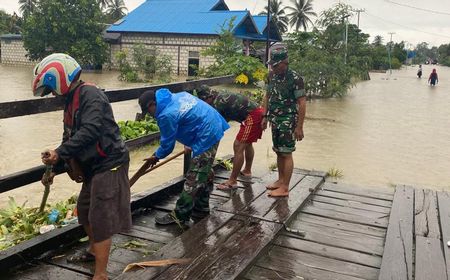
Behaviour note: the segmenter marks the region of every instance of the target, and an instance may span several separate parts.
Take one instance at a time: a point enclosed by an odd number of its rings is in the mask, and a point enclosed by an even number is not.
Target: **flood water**
[[[434,88],[428,87],[426,79],[433,67],[424,65],[424,78],[418,80],[415,75],[417,68],[410,66],[398,71],[393,71],[392,75],[371,73],[371,80],[359,83],[352,88],[348,96],[339,99],[315,100],[307,103],[307,119],[304,126],[305,139],[297,144],[297,150],[294,154],[295,167],[327,171],[331,168],[336,168],[342,171],[343,177],[338,180],[352,184],[374,186],[383,186],[397,184],[407,184],[429,188],[450,190],[450,82],[450,68],[436,66],[441,82]],[[47,148],[54,148],[59,144],[62,133],[62,111],[0,120],[0,176],[30,168],[40,164],[40,152]],[[13,67],[0,64],[0,102],[33,98],[30,89],[32,68],[26,67]],[[183,159],[179,158],[141,178],[131,190],[135,193],[151,188],[181,174]],[[271,136],[268,130],[255,146],[254,175],[261,175],[267,172],[270,165],[277,161],[275,155],[271,150]],[[6,205],[9,196],[13,197],[19,202],[28,201],[26,205],[35,206],[40,203],[43,188],[38,182],[0,195],[0,208]],[[139,84],[127,84],[117,80],[118,72],[84,73],[82,79],[97,83],[100,87],[108,89],[139,86]],[[49,202],[61,200],[79,191],[80,186],[72,182],[65,174],[56,178],[49,197]],[[112,104],[116,120],[134,119],[135,113],[139,111],[136,100]],[[131,152],[130,176],[138,169],[144,158],[150,156],[156,148],[147,146]],[[239,127],[235,122],[220,144],[218,157],[232,153],[232,144]],[[175,151],[183,149],[179,144]]]

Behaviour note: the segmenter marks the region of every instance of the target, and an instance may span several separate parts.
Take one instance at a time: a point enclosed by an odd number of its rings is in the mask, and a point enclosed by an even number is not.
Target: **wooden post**
[[[192,152],[185,152],[184,157],[183,176],[184,174],[185,176],[188,171],[190,166],[190,162],[192,157]]]

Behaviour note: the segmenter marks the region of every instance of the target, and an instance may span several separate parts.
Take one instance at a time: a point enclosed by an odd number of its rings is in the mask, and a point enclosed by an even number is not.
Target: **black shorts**
[[[129,230],[131,227],[130,188],[128,174],[129,162],[117,168],[105,171],[94,175],[90,181],[83,183],[77,203],[78,217],[79,223],[83,225],[90,225],[92,229],[94,242],[100,242],[110,238],[114,234]]]

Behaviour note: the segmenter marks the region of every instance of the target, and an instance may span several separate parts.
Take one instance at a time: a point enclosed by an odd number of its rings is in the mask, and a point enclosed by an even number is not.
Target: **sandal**
[[[222,190],[233,190],[238,188],[238,187],[237,183],[236,185],[232,185],[228,183],[222,183],[218,185],[217,184],[217,189]]]
[[[80,263],[91,262],[95,261],[95,256],[89,252],[87,251],[83,251],[85,252],[80,252],[71,256],[67,257],[67,262],[70,263]]]

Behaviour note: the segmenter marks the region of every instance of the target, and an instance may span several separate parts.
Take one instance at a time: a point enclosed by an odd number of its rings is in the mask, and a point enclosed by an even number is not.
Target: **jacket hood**
[[[156,110],[155,117],[158,117],[159,115],[167,106],[172,100],[172,94],[169,89],[163,88],[158,90],[157,90],[155,96],[156,94],[156,100],[157,106]]]

